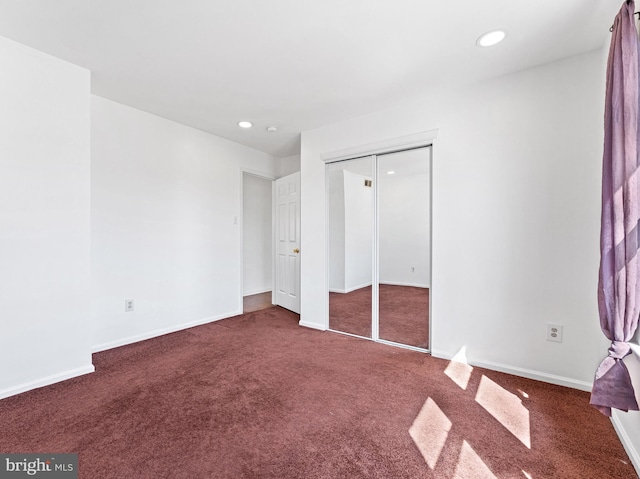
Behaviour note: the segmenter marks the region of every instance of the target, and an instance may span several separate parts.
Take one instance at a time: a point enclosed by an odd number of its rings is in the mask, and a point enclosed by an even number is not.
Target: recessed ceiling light
[[[386,172],[388,175],[392,175],[395,174],[395,171],[391,170]]]
[[[238,124],[239,127],[244,128],[250,128],[254,125],[251,122],[247,121],[239,121]]]
[[[486,33],[479,37],[476,43],[478,46],[485,47],[492,46],[497,44],[501,42],[506,36],[506,31],[502,30],[495,30]]]
[[[274,125],[269,125],[271,126],[267,126],[266,129],[267,132],[276,132],[278,129],[278,127]]]

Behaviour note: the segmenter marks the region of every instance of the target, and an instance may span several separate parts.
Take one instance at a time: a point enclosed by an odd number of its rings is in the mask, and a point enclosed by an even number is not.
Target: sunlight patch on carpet
[[[473,369],[473,367],[468,364],[466,356],[466,348],[464,345],[450,361],[444,373],[462,389],[466,391]]]
[[[503,388],[492,380],[483,375],[480,381],[475,400],[479,404],[513,435],[528,448],[531,450],[530,423],[529,412],[523,404],[521,398]]]
[[[463,441],[462,447],[460,453],[454,474],[453,479],[497,479],[490,469],[482,460],[473,449],[466,441]]]
[[[447,440],[448,434],[451,429],[452,423],[432,399],[428,398],[424,404],[420,412],[409,429],[409,433],[425,460],[428,466],[433,470]]]

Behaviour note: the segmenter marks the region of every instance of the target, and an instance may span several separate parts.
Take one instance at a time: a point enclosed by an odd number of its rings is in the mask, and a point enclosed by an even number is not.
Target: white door
[[[275,267],[276,273],[275,304],[300,314],[300,172],[275,180],[276,210],[276,263]]]

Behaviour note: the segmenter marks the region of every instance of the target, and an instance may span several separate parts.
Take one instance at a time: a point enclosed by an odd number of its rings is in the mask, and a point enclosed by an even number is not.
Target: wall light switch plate
[[[563,339],[563,325],[547,323],[547,338],[546,336],[547,341],[557,342],[561,343]]]

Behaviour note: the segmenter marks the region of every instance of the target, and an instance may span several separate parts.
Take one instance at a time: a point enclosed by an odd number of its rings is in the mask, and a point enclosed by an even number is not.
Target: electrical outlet
[[[134,311],[134,300],[132,299],[125,299],[125,312],[130,312]]]
[[[415,272],[415,266],[414,268],[412,265],[411,270],[412,273]]]
[[[546,336],[547,341],[557,342],[561,343],[563,339],[563,325],[547,323],[547,338]]]

